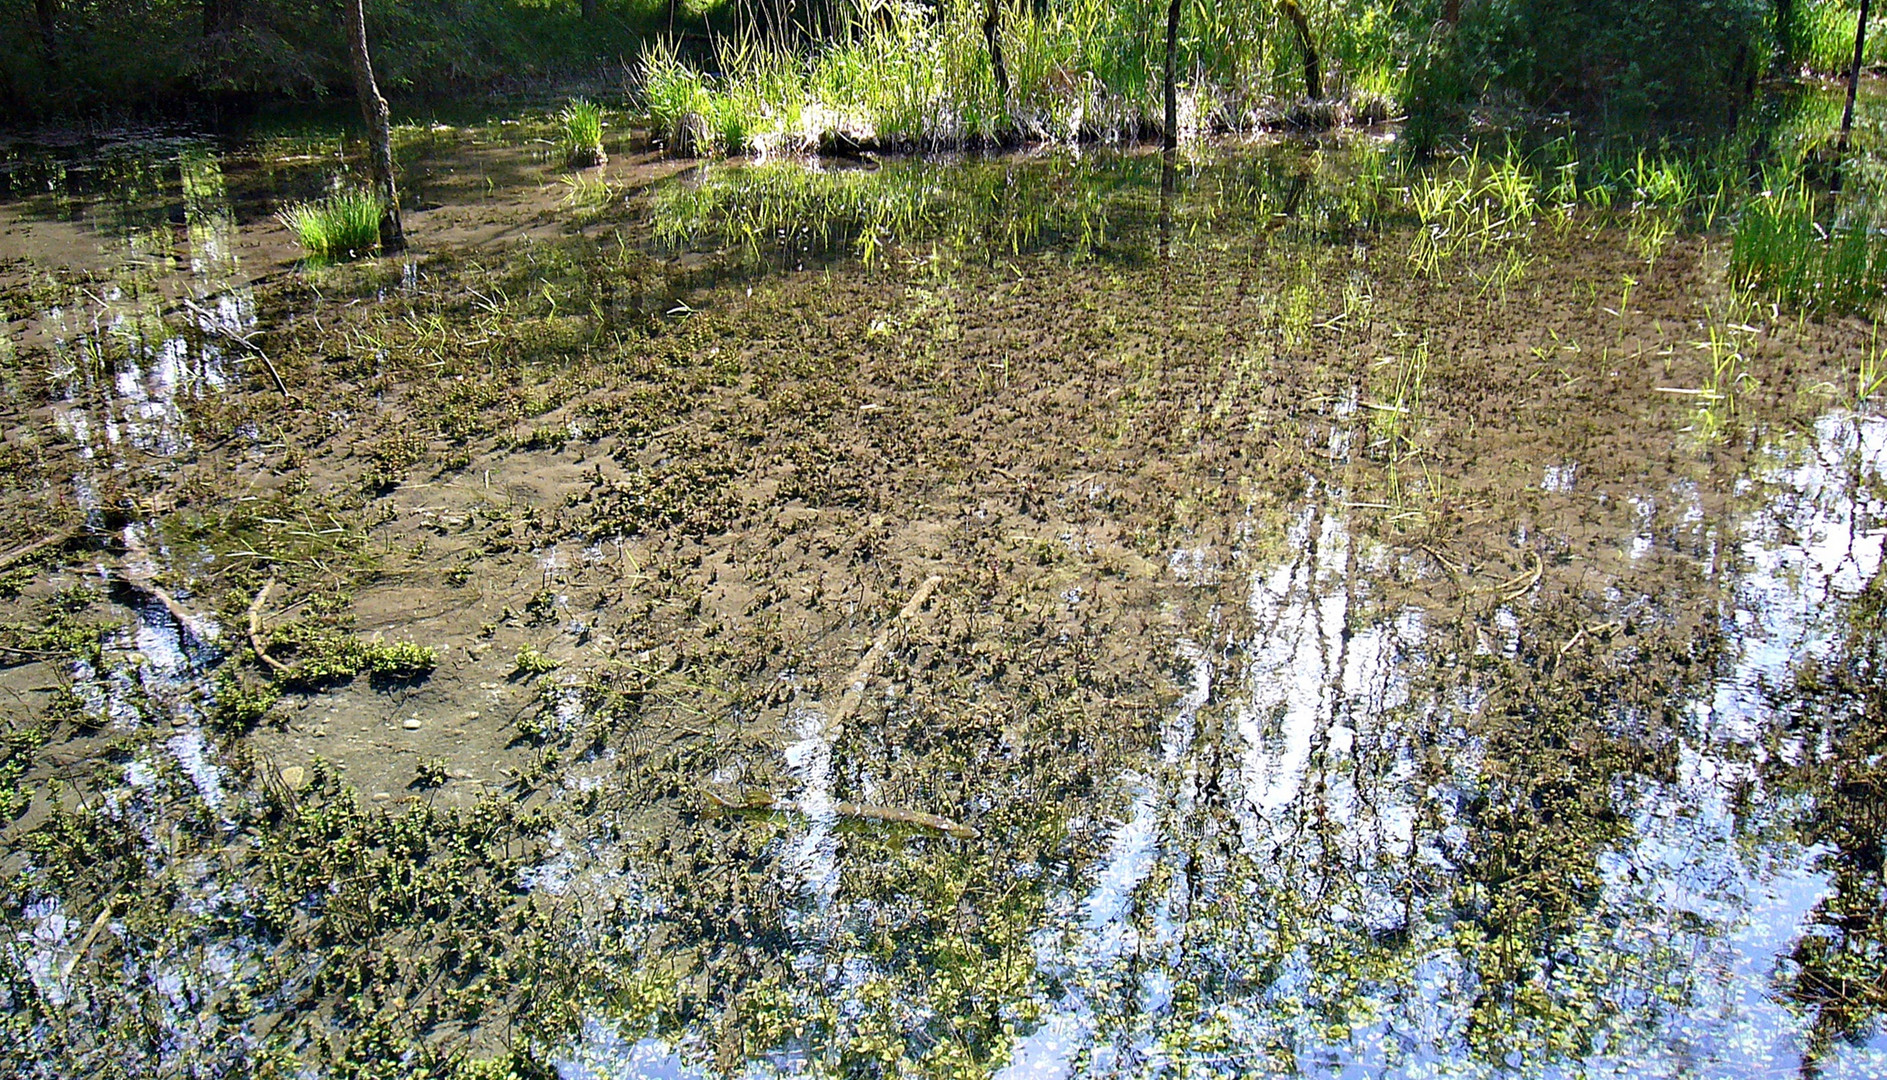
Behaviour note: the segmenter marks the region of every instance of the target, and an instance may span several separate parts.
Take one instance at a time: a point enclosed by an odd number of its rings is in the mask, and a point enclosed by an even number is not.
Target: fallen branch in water
[[[62,545],[80,534],[81,530],[75,526],[27,544],[0,556],[0,572],[10,570],[47,548]]]
[[[780,813],[796,813],[813,816],[828,812],[837,817],[916,826],[940,832],[961,839],[976,839],[980,834],[976,829],[942,816],[926,812],[893,807],[839,802],[812,807],[800,800],[784,799],[762,792],[749,793],[738,802],[726,799],[704,787],[703,792],[716,807],[728,811],[760,811]]]
[[[127,585],[160,603],[182,631],[189,633],[200,641],[205,640],[198,617],[186,609],[146,571],[131,562],[121,568],[120,577]],[[149,555],[145,548],[134,539],[127,542],[128,553],[136,561],[148,561]]]
[[[845,722],[857,709],[862,700],[866,683],[875,673],[887,649],[892,628],[914,616],[943,580],[937,575],[932,575],[921,584],[893,621],[882,629],[865,655],[847,678],[845,692],[837,706],[828,715],[825,726],[827,736],[835,738]]]
[[[272,577],[259,588],[247,612],[247,625],[249,640],[255,655],[277,675],[285,675],[288,671],[288,667],[269,655],[263,640],[261,617],[261,612],[269,594],[277,582]]]
[[[184,305],[199,317],[199,326],[204,332],[222,337],[246,348],[261,360],[284,399],[293,402],[297,400],[289,391],[281,375],[266,352],[250,340],[254,335],[241,335],[221,325],[216,317],[189,300],[184,300]]]

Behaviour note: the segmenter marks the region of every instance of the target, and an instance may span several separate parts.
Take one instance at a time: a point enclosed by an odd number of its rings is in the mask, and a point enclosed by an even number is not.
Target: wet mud
[[[140,262],[140,239],[7,202],[22,241],[7,288],[4,571],[5,829],[7,1054],[23,1072],[366,1075],[1309,1075],[1872,1075],[1882,1067],[1879,652],[1886,421],[1854,392],[1871,325],[1800,317],[1729,289],[1723,237],[1586,211],[1519,222],[1498,241],[1423,263],[1423,230],[1373,142],[1223,147],[1167,173],[1143,154],[896,164],[837,182],[927,201],[892,215],[849,193],[823,203],[833,228],[664,229],[672,193],[741,180],[613,154],[607,199],[539,182],[530,149],[451,144],[422,187],[444,225],[411,258],[301,267],[266,214],[189,210],[168,263]],[[527,177],[478,204],[464,186],[504,165]]]

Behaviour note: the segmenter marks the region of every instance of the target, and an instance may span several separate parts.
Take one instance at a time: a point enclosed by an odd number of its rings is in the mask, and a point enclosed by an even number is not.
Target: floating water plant
[[[602,142],[602,108],[587,99],[578,98],[570,101],[557,117],[561,126],[560,145],[568,166],[575,168],[590,168],[607,164],[607,158]]]
[[[324,260],[345,258],[371,250],[378,244],[383,204],[377,195],[365,189],[340,191],[323,200],[290,204],[277,213],[278,218],[295,236],[309,256]]]

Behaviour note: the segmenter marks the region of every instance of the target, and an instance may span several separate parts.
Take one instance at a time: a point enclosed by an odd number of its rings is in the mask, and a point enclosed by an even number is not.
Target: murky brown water
[[[644,191],[667,167],[616,154],[615,191],[572,193],[519,146],[439,136],[408,153],[432,184],[408,259],[299,268],[265,197],[230,198],[254,177],[198,144],[152,154],[136,199],[111,185],[7,201],[6,551],[36,543],[3,606],[12,731],[40,722],[46,743],[8,742],[5,1054],[26,1074],[69,1075],[111,1058],[128,1073],[401,1075],[513,1051],[562,1077],[746,1075],[1871,1076],[1885,1071],[1880,646],[1886,420],[1854,391],[1873,333],[1861,320],[1806,321],[1728,291],[1723,240],[1595,213],[1539,214],[1424,271],[1406,187],[1372,142],[1225,148],[1168,173],[1141,154],[886,165],[874,173],[693,175]],[[317,674],[323,642],[380,639],[437,649],[430,673]],[[695,247],[745,213],[752,256],[662,248],[687,183],[710,209]],[[274,681],[284,692],[258,724],[231,703]]]

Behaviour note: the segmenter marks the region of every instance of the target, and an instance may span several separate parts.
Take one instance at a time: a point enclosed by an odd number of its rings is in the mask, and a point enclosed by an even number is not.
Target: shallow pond
[[[1726,287],[1726,240],[1674,210],[1602,211],[1501,191],[1466,167],[1405,171],[1381,137],[1216,147],[1174,163],[1141,152],[695,170],[622,152],[600,178],[559,180],[529,131],[409,132],[404,161],[423,180],[407,258],[299,266],[272,209],[325,185],[333,159],[185,141],[137,150],[80,185],[60,154],[16,151],[5,216],[5,752],[4,1054],[20,1075],[685,1075],[1872,1076],[1887,1072],[1881,560],[1887,529],[1887,421],[1865,390],[1881,349],[1863,320],[1809,320]]]

